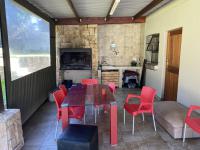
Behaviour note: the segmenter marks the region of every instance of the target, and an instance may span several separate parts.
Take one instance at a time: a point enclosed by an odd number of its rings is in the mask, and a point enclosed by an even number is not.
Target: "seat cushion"
[[[187,108],[182,105],[178,104],[177,102],[169,101],[161,101],[163,102],[159,102],[155,103],[155,108],[154,106],[155,113],[162,117],[165,120],[175,128],[178,127],[183,127],[184,123],[183,122],[185,118],[187,112]]]
[[[87,125],[83,125],[75,124],[73,125],[69,125],[63,132],[59,137],[57,141],[58,150],[89,150],[96,149],[98,150],[98,130],[97,126]]]

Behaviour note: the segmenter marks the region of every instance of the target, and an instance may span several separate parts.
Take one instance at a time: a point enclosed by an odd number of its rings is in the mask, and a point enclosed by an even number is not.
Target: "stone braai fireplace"
[[[123,70],[124,68],[131,67],[131,63],[135,58],[138,60],[143,60],[144,56],[143,52],[144,48],[144,24],[140,23],[136,24],[122,24],[100,25],[95,24],[93,25],[56,25],[56,35],[57,57],[57,82],[59,83],[63,80],[74,78],[74,76],[81,76],[81,78],[86,78],[88,77],[97,78],[101,81],[99,66],[105,66],[101,69],[105,70],[109,69],[109,73],[105,72],[101,74],[106,76],[101,78],[104,80],[109,76],[110,77],[115,76],[115,81],[120,87],[121,83],[120,75],[123,74],[119,71],[117,74],[117,72],[113,75],[114,72],[110,72],[110,67],[115,70]],[[76,70],[66,70],[61,69],[60,58],[60,49],[64,48],[78,48],[91,49],[91,70],[77,70],[82,67],[76,67]],[[106,63],[102,62],[102,58],[106,58]],[[119,76],[120,81],[116,80]],[[70,68],[69,66],[66,68]]]

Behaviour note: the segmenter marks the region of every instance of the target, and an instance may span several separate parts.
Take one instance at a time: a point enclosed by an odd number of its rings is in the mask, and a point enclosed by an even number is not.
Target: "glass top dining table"
[[[117,104],[114,96],[107,85],[98,84],[94,85],[84,85],[78,84],[74,86],[73,86],[69,89],[66,97],[61,105],[61,113],[62,127],[63,129],[67,127],[69,123],[68,113],[68,109],[69,107],[78,106],[97,105],[110,105],[110,144],[113,145],[117,145],[118,141],[117,122]]]
[[[80,84],[73,86],[69,89],[68,93],[63,102],[61,106],[62,107],[71,106],[96,105],[102,105],[111,104],[116,102],[114,97],[112,93],[107,85],[98,84],[94,85],[83,85]]]

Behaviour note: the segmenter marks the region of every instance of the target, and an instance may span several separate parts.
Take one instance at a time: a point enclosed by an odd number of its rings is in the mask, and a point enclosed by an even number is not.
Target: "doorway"
[[[175,101],[177,100],[178,82],[179,74],[180,56],[181,51],[182,33],[182,28],[177,28],[179,29],[172,30],[168,32],[167,46],[166,61],[166,65],[165,82],[164,99],[164,100],[169,101]]]

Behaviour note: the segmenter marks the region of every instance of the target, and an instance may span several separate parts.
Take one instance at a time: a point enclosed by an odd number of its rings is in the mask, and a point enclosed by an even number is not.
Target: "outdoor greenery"
[[[50,50],[50,40],[49,27],[49,23],[38,16],[34,14],[25,8],[16,3],[14,0],[5,0],[6,12],[6,17],[8,29],[8,33],[9,45],[11,54],[42,54],[49,54]]]
[[[4,102],[5,104],[6,98],[6,93],[5,80],[1,80],[1,84],[3,97]]]
[[[50,23],[33,13],[29,10],[20,5],[14,0],[5,0],[6,16],[8,35],[10,57],[11,79],[14,80],[22,77],[39,70],[50,66]]]

